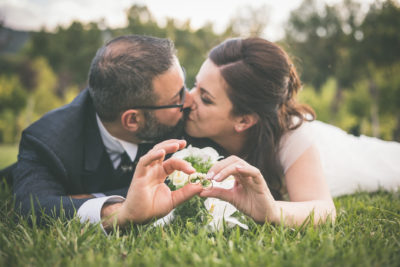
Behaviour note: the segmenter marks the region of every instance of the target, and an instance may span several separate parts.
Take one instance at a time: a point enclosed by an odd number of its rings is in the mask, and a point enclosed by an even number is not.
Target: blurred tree
[[[43,57],[47,60],[58,76],[57,93],[62,96],[65,89],[74,84],[76,84],[83,88],[86,83],[88,70],[92,59],[96,52],[103,42],[103,37],[102,32],[96,23],[90,23],[85,25],[80,22],[74,21],[69,27],[65,28],[59,26],[54,33],[50,33],[43,29],[39,32],[33,34],[30,45],[26,52],[30,58]]]
[[[346,0],[335,5],[327,5],[315,0],[304,0],[300,7],[291,13],[286,29],[285,42],[288,49],[301,61],[302,77],[303,81],[312,84],[317,90],[331,77],[336,77],[338,89],[338,94],[340,94],[342,89],[350,87],[353,82],[357,80],[359,72],[357,68],[359,64],[353,60],[353,55],[356,49],[356,41],[358,30],[365,14],[360,11],[360,4],[351,0]]]
[[[47,61],[44,57],[38,57],[33,61],[33,66],[37,71],[37,84],[32,93],[29,94],[24,112],[20,115],[17,123],[21,129],[26,127],[39,118],[45,113],[60,106],[64,103],[61,97],[56,93],[57,83],[57,77]]]
[[[136,4],[131,6],[127,12],[127,17],[128,25],[124,30],[126,34],[134,34],[151,35],[159,37],[166,37],[164,30],[158,26],[158,24],[156,20],[150,11],[145,5]]]
[[[1,74],[6,76],[10,76],[17,75],[19,80],[21,83],[24,90],[31,91],[35,89],[36,83],[37,71],[33,68],[31,59],[20,55],[2,55],[0,58],[0,64]]]
[[[218,35],[214,33],[213,29],[212,24],[207,24],[195,31],[192,30],[189,23],[186,23],[183,28],[173,27],[174,31],[173,38],[171,38],[174,42],[177,49],[177,54],[179,59],[181,63],[184,67],[186,71],[186,84],[190,88],[194,85],[195,81],[195,76],[200,68],[202,63],[207,57],[209,50],[215,45],[221,41],[221,39]],[[172,32],[172,28],[170,23],[170,30],[167,32]]]
[[[232,36],[250,37],[251,36],[262,36],[269,22],[270,13],[268,6],[264,4],[258,7],[247,6],[238,8],[235,15],[231,19],[227,27],[225,34],[228,34]]]
[[[387,114],[392,114],[397,122],[393,130],[393,135],[396,140],[400,140],[400,91],[399,80],[400,44],[400,36],[399,32],[400,26],[400,7],[397,1],[388,0],[380,2],[377,1],[372,4],[357,34],[358,40],[355,51],[355,61],[359,63],[359,70],[363,70],[363,78],[368,80],[368,86],[371,97],[375,100],[372,112],[373,128],[375,135],[379,135],[379,117],[383,116],[387,119]]]
[[[3,74],[0,78],[0,112],[4,111],[4,110],[8,109],[16,113],[17,113],[25,106],[27,94],[22,85],[18,77],[19,76],[14,75],[10,76],[4,76]]]
[[[373,79],[378,89],[378,95],[379,115],[381,128],[380,129],[380,135],[388,139],[390,134],[392,139],[400,141],[400,70],[400,61],[384,67],[377,68],[373,73]]]
[[[26,104],[27,94],[19,80],[18,76],[14,75],[9,76],[1,75],[0,78],[0,137],[0,143],[12,143],[16,141],[18,137],[19,130],[15,122],[17,117]]]
[[[365,107],[361,114],[354,94],[363,92],[364,97],[366,91],[369,99],[365,104],[369,109],[367,113],[371,122],[372,135],[379,136],[380,117],[384,115],[385,109],[389,109],[393,112],[400,102],[395,103],[395,98],[391,99],[394,104],[382,103],[380,96],[383,92],[376,80],[380,69],[399,62],[400,46],[398,30],[400,26],[400,16],[398,4],[390,0],[376,2],[372,4],[367,12],[362,12],[359,3],[349,0],[333,5],[322,4],[315,0],[304,0],[300,7],[291,13],[286,29],[285,44],[288,50],[301,60],[302,80],[307,84],[312,85],[315,90],[321,90],[323,84],[331,77],[335,78],[337,88],[336,95],[329,108],[333,114],[340,114],[340,109],[344,108],[355,116],[359,116],[358,128],[365,129],[370,127],[361,127],[365,120]],[[362,86],[366,86],[366,90],[356,89],[360,81],[364,81]],[[399,119],[398,128],[400,133],[400,115],[396,115]],[[328,122],[340,121],[336,119]],[[388,84],[397,84],[393,81]],[[352,103],[355,107],[349,107]],[[344,92],[349,90],[354,92]]]

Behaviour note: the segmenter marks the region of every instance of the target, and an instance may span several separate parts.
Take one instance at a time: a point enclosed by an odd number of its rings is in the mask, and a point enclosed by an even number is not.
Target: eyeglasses
[[[182,112],[184,108],[183,108],[185,100],[186,92],[187,89],[184,85],[179,92],[180,104],[167,105],[155,106],[135,106],[130,108],[133,109],[147,109],[154,110],[161,109],[176,108],[180,108],[180,112]]]
[[[161,109],[176,108],[180,108],[180,112],[181,112],[185,109],[183,108],[185,100],[186,92],[187,89],[185,85],[184,85],[179,92],[180,102],[180,104],[169,105],[153,106],[135,106],[130,108],[133,109],[147,109],[154,110]],[[182,67],[183,74],[184,76],[184,81],[186,78],[186,72],[184,68]]]

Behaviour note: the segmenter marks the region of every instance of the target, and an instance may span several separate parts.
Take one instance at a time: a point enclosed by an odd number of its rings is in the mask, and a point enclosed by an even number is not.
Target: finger
[[[174,153],[179,150],[180,146],[180,143],[178,142],[168,142],[170,143],[161,144],[161,143],[154,147],[153,150],[158,150],[162,149],[166,151],[166,154]]]
[[[141,157],[138,163],[138,166],[148,166],[155,162],[156,161],[161,161],[164,159],[166,152],[164,149],[160,149],[158,150],[150,150],[148,153]]]
[[[187,143],[186,140],[178,140],[178,142],[180,146],[179,145],[179,150],[180,150],[186,147]]]
[[[160,150],[154,151],[156,150],[150,150],[149,152],[140,158],[136,168],[133,176],[136,177],[146,176],[147,169],[146,167],[153,164],[157,162],[162,162],[164,159],[165,155],[165,151],[164,150]]]
[[[172,173],[173,171],[177,170],[182,171],[188,174],[191,174],[197,171],[192,167],[190,163],[184,160],[176,158],[171,158],[162,163],[165,171],[168,175]]]
[[[226,189],[215,187],[214,187],[210,190],[203,190],[199,195],[202,197],[212,197],[216,198],[232,203],[234,196],[231,189]]]
[[[223,169],[232,164],[237,163],[237,164],[243,160],[235,156],[231,156],[227,158],[217,162],[211,167],[207,174],[207,179],[212,179],[216,175]]]
[[[236,177],[240,176],[241,174],[238,172],[237,167],[240,164],[237,164],[236,162],[232,164],[227,166],[214,176],[213,180],[220,182],[232,175]],[[242,166],[241,164],[240,166]]]
[[[238,176],[239,179],[245,177],[251,177],[253,182],[257,184],[266,183],[261,173],[258,168],[255,167],[250,165],[242,165],[240,164],[235,166],[236,170],[239,175]]]
[[[188,184],[183,187],[177,190],[171,192],[173,205],[174,208],[187,200],[200,193],[203,189],[201,185],[199,184]]]
[[[186,142],[185,140],[175,139],[170,139],[165,141],[164,141],[154,146],[154,149],[161,149],[161,148],[165,149],[164,146],[166,145],[173,144],[177,144],[178,146],[178,151],[186,146]]]

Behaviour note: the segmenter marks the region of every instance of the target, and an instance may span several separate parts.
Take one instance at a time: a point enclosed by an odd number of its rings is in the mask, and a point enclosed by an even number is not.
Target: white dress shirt
[[[96,113],[97,123],[101,137],[114,168],[115,169],[117,168],[121,160],[121,153],[122,155],[125,151],[133,162],[135,158],[138,150],[138,145],[124,141],[112,136],[107,130],[102,123],[100,119]],[[92,223],[97,223],[101,222],[101,210],[104,204],[109,203],[114,203],[123,202],[124,198],[121,196],[105,196],[102,192],[90,193],[96,198],[90,199],[83,203],[79,209],[78,208],[77,214],[80,218],[81,222],[84,222],[88,220]],[[103,229],[102,225],[100,224]]]

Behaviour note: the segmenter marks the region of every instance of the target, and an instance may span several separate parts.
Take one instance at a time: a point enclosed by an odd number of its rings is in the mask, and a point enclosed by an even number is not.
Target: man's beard
[[[148,142],[152,142],[157,143],[169,139],[173,139],[177,138],[179,139],[183,137],[184,121],[182,117],[175,126],[170,126],[160,123],[157,119],[152,112],[144,111],[144,115],[145,121],[144,126],[136,132],[136,136],[142,140]]]

